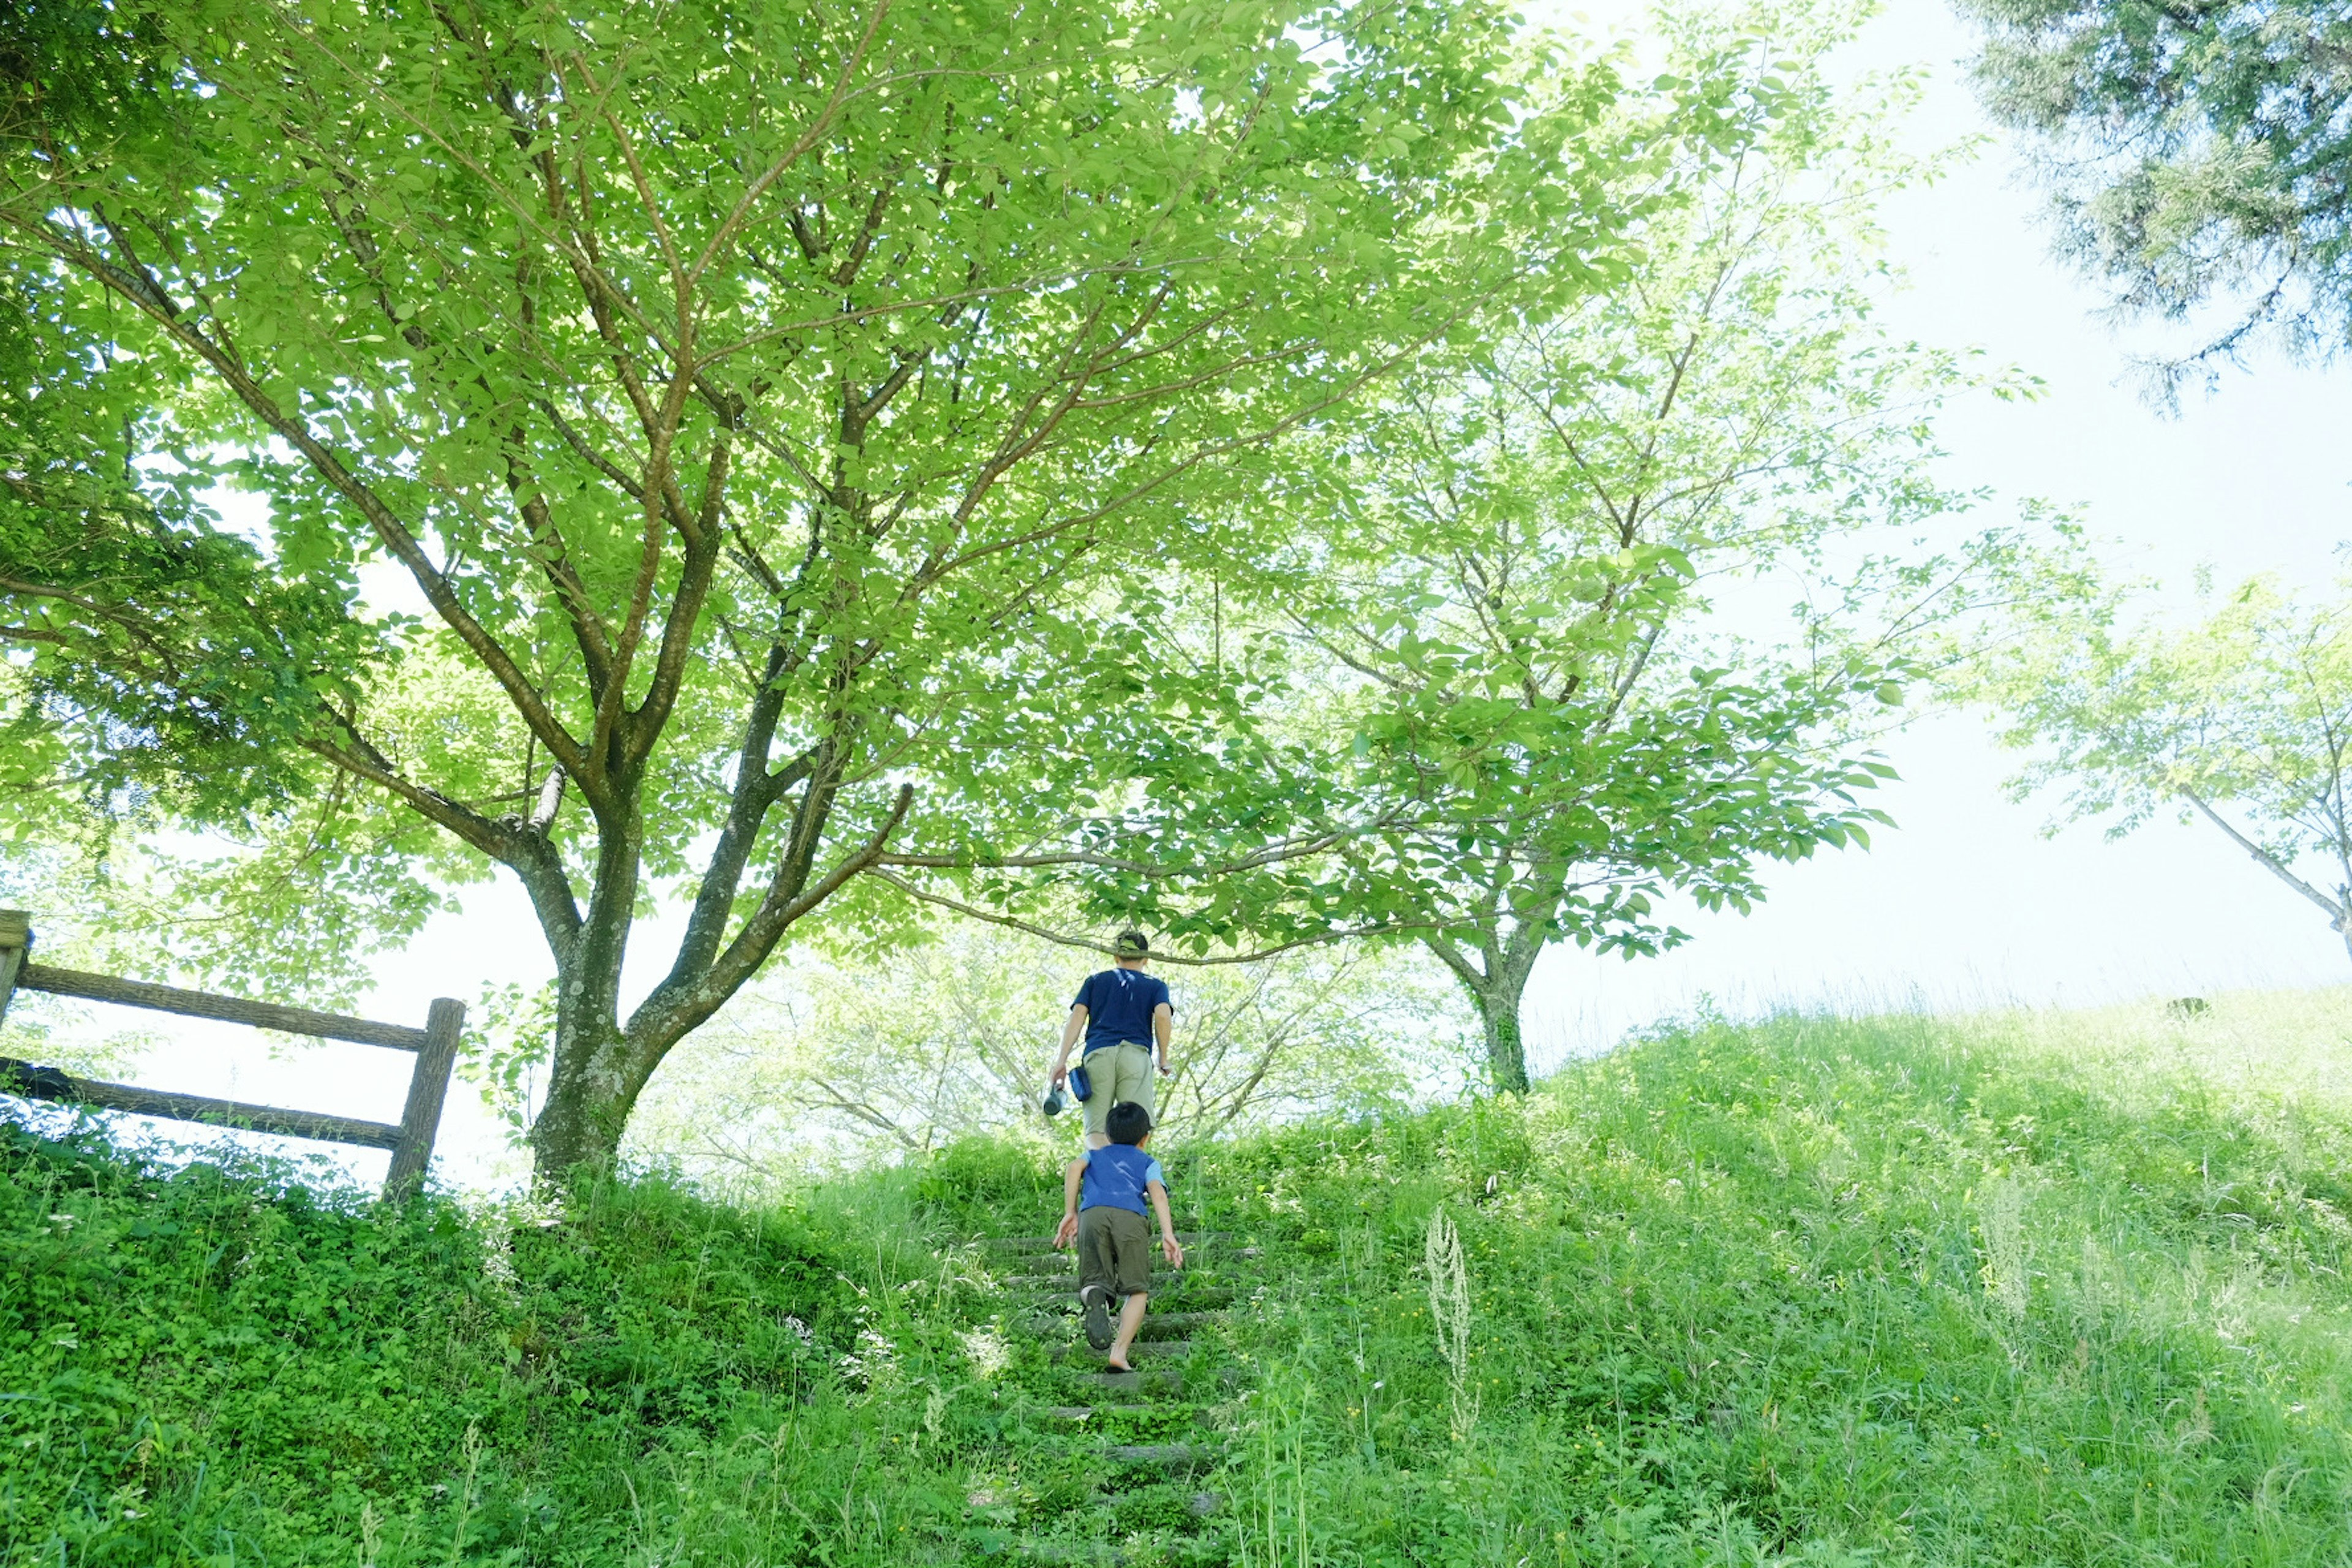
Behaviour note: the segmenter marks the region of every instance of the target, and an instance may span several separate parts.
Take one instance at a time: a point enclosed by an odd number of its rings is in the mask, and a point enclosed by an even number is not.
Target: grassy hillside
[[[1053,1173],[988,1143],[754,1212],[643,1181],[588,1194],[560,1225],[499,1226],[442,1205],[395,1215],[274,1187],[268,1171],[152,1171],[92,1142],[0,1143],[0,1563],[34,1564],[865,1563],[1013,1560],[1311,1563],[2330,1563],[2352,1561],[2345,1246],[2352,1237],[2352,1107],[2342,1081],[2352,1002],[2333,995],[2229,999],[2189,1024],[2143,1008],[2103,1016],[1694,1025],[1560,1075],[1524,1103],[1483,1103],[1380,1124],[1316,1126],[1173,1155],[1181,1224],[1229,1236],[1201,1280],[1235,1309],[1193,1336],[1183,1398],[1140,1398],[1118,1435],[1137,1443],[1177,1436],[1223,1458],[1185,1483],[1100,1459],[1097,1438],[1054,1415],[1076,1374],[1003,1286],[1006,1257],[971,1239],[1038,1233],[1055,1212]]]

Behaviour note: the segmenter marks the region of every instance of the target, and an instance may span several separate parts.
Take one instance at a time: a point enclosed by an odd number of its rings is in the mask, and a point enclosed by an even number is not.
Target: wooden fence
[[[389,1150],[392,1156],[382,1193],[391,1199],[420,1186],[429,1163],[464,1023],[464,1004],[446,997],[431,1001],[423,1029],[31,963],[33,931],[24,911],[0,910],[0,1019],[4,1019],[14,991],[35,991],[412,1052],[415,1057],[401,1121],[395,1124],[157,1090],[72,1077],[57,1069],[0,1057],[0,1091],[135,1113]]]

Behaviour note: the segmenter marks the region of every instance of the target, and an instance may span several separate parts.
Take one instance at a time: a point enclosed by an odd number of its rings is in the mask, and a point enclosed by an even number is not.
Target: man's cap
[[[1146,957],[1150,952],[1148,939],[1139,931],[1129,930],[1121,932],[1114,939],[1113,951],[1118,957]]]

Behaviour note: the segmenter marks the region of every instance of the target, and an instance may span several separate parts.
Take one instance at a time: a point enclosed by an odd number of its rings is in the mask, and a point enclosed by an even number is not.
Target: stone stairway
[[[966,1532],[967,1545],[982,1559],[1097,1564],[1223,1564],[1231,1552],[1213,1473],[1223,1461],[1245,1375],[1226,1332],[1231,1311],[1256,1288],[1258,1250],[1224,1233],[1180,1233],[1187,1265],[1180,1273],[1155,1261],[1150,1309],[1131,1353],[1134,1372],[1113,1373],[1083,1337],[1073,1253],[1054,1251],[1046,1236],[987,1238],[977,1244],[982,1275],[993,1287],[1001,1326],[1028,1342],[1012,1374],[1032,1400],[1033,1435],[1015,1458],[1024,1474],[1051,1473],[1055,1484],[1007,1488],[1021,1505],[998,1508]]]

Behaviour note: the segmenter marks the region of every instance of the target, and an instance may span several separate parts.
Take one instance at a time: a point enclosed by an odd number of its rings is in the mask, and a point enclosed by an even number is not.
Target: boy
[[[1070,1163],[1066,1171],[1066,1210],[1053,1244],[1058,1249],[1076,1241],[1087,1338],[1095,1349],[1108,1351],[1107,1363],[1111,1373],[1131,1372],[1128,1354],[1146,1313],[1151,1273],[1145,1222],[1147,1199],[1160,1228],[1161,1251],[1171,1268],[1181,1269],[1184,1255],[1175,1237],[1161,1167],[1146,1151],[1151,1131],[1150,1112],[1139,1104],[1126,1100],[1110,1107],[1104,1121],[1109,1142]],[[1114,1336],[1108,1308],[1114,1292],[1125,1298]]]

